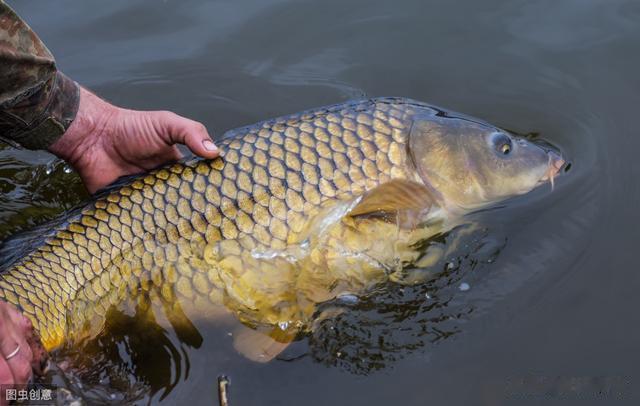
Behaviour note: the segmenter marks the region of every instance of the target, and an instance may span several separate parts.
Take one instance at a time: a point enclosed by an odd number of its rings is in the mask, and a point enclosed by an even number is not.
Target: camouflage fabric
[[[62,135],[74,120],[79,104],[79,86],[73,81],[57,70],[54,57],[34,32],[10,7],[0,0],[0,139],[14,145],[18,144],[29,149],[46,149]]]

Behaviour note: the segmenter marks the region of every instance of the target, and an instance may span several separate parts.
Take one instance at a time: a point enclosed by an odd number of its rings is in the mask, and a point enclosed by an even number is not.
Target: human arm
[[[121,176],[153,168],[167,161],[178,159],[181,155],[175,144],[186,144],[192,152],[205,158],[213,158],[219,154],[203,125],[170,112],[152,112],[128,110],[112,105],[89,92],[57,70],[54,58],[35,33],[4,2],[0,0],[0,138],[12,144],[31,149],[46,149],[69,162],[81,176],[88,190],[92,193],[110,183]]]
[[[21,20],[10,7],[0,0],[0,135],[6,141],[31,149],[45,149],[61,136],[71,124],[78,108],[79,88],[77,84],[57,70],[53,56],[47,48],[25,22]]]

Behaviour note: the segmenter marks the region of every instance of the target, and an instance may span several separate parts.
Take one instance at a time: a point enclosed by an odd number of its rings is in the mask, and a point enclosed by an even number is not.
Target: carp
[[[236,337],[235,347],[251,359],[266,361],[278,354],[297,336],[312,327],[318,305],[344,295],[361,295],[383,282],[418,283],[427,278],[407,278],[403,270],[433,264],[433,253],[425,253],[424,242],[461,224],[464,215],[531,190],[553,179],[565,164],[559,152],[473,118],[404,98],[376,98],[323,107],[226,132],[220,144],[222,155],[214,160],[190,159],[123,180],[98,194],[92,202],[27,234],[7,240],[0,252],[0,298],[19,306],[31,320],[47,350],[79,337],[94,335],[103,328],[108,308],[144,297],[163,303],[164,310],[204,319],[230,314],[250,329]]]

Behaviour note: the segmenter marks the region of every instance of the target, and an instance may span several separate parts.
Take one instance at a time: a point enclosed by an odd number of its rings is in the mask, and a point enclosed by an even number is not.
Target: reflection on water
[[[34,226],[54,217],[64,210],[71,208],[80,202],[83,195],[83,187],[79,179],[73,174],[65,163],[45,153],[30,154],[26,151],[16,151],[0,145],[0,208],[0,241],[17,231],[28,230]]]
[[[134,402],[143,400],[145,404],[152,399],[162,400],[182,381],[189,376],[189,360],[183,346],[200,347],[203,338],[196,331],[189,334],[176,335],[175,331],[161,327],[149,314],[149,307],[139,306],[130,315],[114,308],[107,313],[107,324],[103,333],[92,339],[79,345],[69,346],[57,351],[56,356],[57,363],[45,378],[69,390],[74,398],[83,400],[89,403],[118,401]]]
[[[314,360],[327,365],[335,366],[355,374],[367,374],[393,366],[394,362],[404,357],[410,356],[425,345],[432,345],[451,337],[461,331],[462,324],[476,307],[465,300],[465,286],[470,277],[480,277],[485,271],[484,267],[494,262],[503,246],[487,236],[487,229],[473,233],[459,242],[460,248],[439,261],[431,268],[438,276],[432,281],[412,286],[390,284],[383,286],[352,303],[343,303],[338,299],[323,306],[319,313],[325,311],[336,316],[320,320],[309,338],[309,351]],[[454,237],[450,235],[440,242],[445,245],[451,244]]]

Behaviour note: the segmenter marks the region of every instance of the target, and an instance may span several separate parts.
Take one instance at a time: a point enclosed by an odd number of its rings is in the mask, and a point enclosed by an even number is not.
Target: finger
[[[9,304],[6,308],[6,313],[10,318],[14,325],[24,332],[30,332],[32,326],[30,320],[19,311],[15,306]]]
[[[31,362],[33,356],[30,345],[26,342],[22,325],[17,324],[14,320],[20,320],[19,323],[24,323],[21,319],[21,315],[14,307],[2,302],[0,314],[0,355],[5,361],[10,368],[14,383],[19,384],[25,383],[31,378],[32,372]],[[10,359],[6,358],[10,355]]]
[[[40,339],[35,333],[34,335],[26,340],[29,346],[32,354],[32,358],[31,365],[33,373],[40,376],[44,374],[46,370],[48,363],[49,356]]]
[[[48,359],[48,354],[43,345],[39,336],[34,329],[31,320],[27,317],[20,313],[19,314],[17,323],[19,323],[24,332],[24,338],[29,348],[31,355],[31,364],[33,373],[37,375],[43,375]]]
[[[12,385],[15,383],[13,375],[11,369],[4,358],[5,357],[0,357],[0,385],[2,385],[4,389],[8,385]]]
[[[178,161],[184,157],[182,153],[179,148],[175,145],[166,146],[162,153],[160,153],[152,156],[144,160],[139,161],[137,164],[139,166],[143,169],[148,170],[154,169],[163,164],[174,161]],[[124,171],[123,174],[127,174]]]
[[[28,382],[32,375],[32,361],[33,355],[30,344],[28,344],[24,338],[21,330],[17,326],[13,325],[11,329],[6,329],[0,333],[4,337],[0,341],[0,355],[9,367],[13,377],[14,383],[21,384]]]
[[[24,384],[28,383],[32,376],[33,372],[31,362],[31,350],[27,343],[23,343],[18,354],[6,361],[10,368],[16,384]]]
[[[33,330],[33,325],[31,321],[28,317],[23,314],[21,314],[21,316],[22,326],[24,330],[30,333],[33,333],[34,329]]]
[[[3,406],[8,404],[6,393],[7,389],[14,388],[15,382],[11,369],[4,358],[0,356],[0,406]]]
[[[164,122],[162,126],[168,130],[168,135],[172,143],[179,143],[184,144],[194,153],[199,156],[206,158],[214,158],[219,155],[219,151],[217,147],[213,142],[205,126],[200,123],[169,112],[163,112],[157,117]]]
[[[39,367],[41,362],[40,358],[36,359],[35,354],[40,355],[39,351],[34,353],[34,349],[37,349],[37,343],[39,343],[39,337],[35,334],[31,320],[20,312],[17,308],[14,307],[8,310],[8,311],[14,324],[16,327],[16,336],[25,343],[23,355],[30,363]]]
[[[15,327],[15,336],[23,340],[28,343],[34,336],[38,336],[34,332],[33,326],[31,320],[27,317],[19,310],[14,306],[8,303],[5,307],[5,311],[8,316]]]
[[[11,350],[6,350],[6,345],[4,345],[0,355],[3,360],[10,369],[14,385],[15,384],[23,384],[28,382],[32,375],[32,367],[31,363],[32,359],[32,354],[30,346],[26,341],[14,336],[14,339],[9,338],[2,341],[7,342],[13,342],[10,346]],[[10,337],[13,334],[7,333],[6,335]],[[1,333],[5,336],[5,331]],[[10,356],[9,360],[6,358]]]

